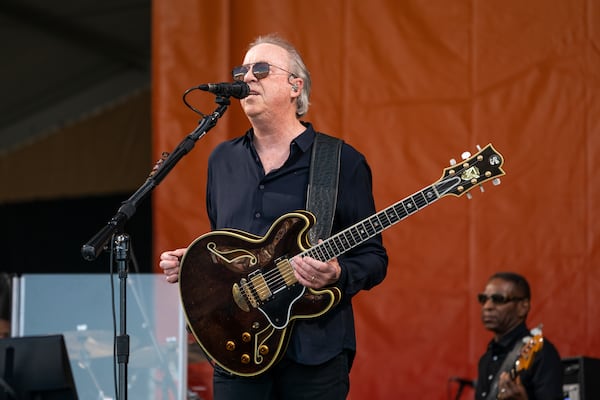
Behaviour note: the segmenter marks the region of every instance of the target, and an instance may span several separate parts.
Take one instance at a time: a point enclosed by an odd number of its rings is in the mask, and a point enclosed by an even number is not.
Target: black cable
[[[194,87],[187,89],[182,96],[184,104],[193,111],[198,114],[202,117],[205,117],[206,115],[200,111],[198,110],[190,104],[188,102],[186,98],[188,94],[194,90],[198,90],[198,87]]]
[[[116,343],[117,333],[116,310],[115,299],[114,276],[114,249],[114,240],[111,240],[110,252],[109,271],[111,294],[112,319],[113,325],[113,378],[115,394],[115,400],[119,400],[120,396],[118,388],[117,367],[117,352]]]

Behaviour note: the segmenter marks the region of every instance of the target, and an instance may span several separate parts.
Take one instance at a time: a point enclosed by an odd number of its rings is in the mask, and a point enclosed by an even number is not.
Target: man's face
[[[250,87],[250,95],[240,101],[244,110],[249,117],[254,117],[265,113],[268,115],[276,115],[280,113],[295,113],[295,104],[291,101],[292,87],[290,81],[290,73],[286,72],[290,70],[289,63],[289,56],[286,50],[276,45],[263,43],[253,47],[247,52],[243,61],[243,65],[251,65],[258,62],[265,62],[271,64],[270,72],[267,76],[260,80],[255,77],[251,70],[245,75],[244,80]]]
[[[523,294],[517,292],[513,283],[499,278],[494,278],[488,282],[483,292],[480,300],[481,306],[481,317],[483,324],[487,330],[494,332],[498,337],[504,335],[526,319],[527,314],[529,310],[529,300],[522,298]]]

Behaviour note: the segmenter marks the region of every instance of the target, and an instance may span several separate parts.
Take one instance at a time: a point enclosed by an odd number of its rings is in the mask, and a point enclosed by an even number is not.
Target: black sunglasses
[[[256,62],[258,63],[241,65],[233,68],[232,71],[232,76],[234,81],[243,81],[245,76],[250,69],[258,81],[265,78],[270,74],[270,66],[281,70],[287,73],[292,77],[296,77],[296,75],[288,71],[283,68],[277,66],[266,62]]]
[[[499,294],[486,295],[484,294],[478,294],[477,299],[480,304],[483,305],[489,300],[491,300],[493,304],[500,305],[515,301],[520,301],[526,299],[523,297],[510,297]]]

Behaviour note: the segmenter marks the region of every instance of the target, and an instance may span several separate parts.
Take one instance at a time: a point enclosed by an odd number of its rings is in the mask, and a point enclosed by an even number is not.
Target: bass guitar
[[[521,382],[518,379],[520,372],[528,370],[532,365],[536,354],[542,349],[544,342],[542,331],[542,326],[541,324],[530,331],[530,336],[525,336],[522,340],[522,344],[518,353],[517,359],[512,363],[511,368],[507,371],[512,381]],[[493,382],[489,393],[486,399],[498,399],[498,388],[499,372]]]
[[[342,295],[337,287],[328,287],[316,290],[300,285],[295,278],[290,260],[297,255],[308,256],[325,262],[341,255],[443,197],[450,195],[459,197],[485,182],[505,174],[502,169],[503,157],[489,144],[473,156],[467,155],[462,162],[445,168],[440,179],[427,187],[313,246],[308,240],[308,233],[316,220],[312,213],[302,210],[288,213],[277,219],[263,237],[237,230],[217,230],[202,235],[191,243],[181,262],[179,278],[180,296],[189,329],[209,359],[230,373],[241,376],[254,376],[265,372],[277,362],[284,353],[295,320],[313,318],[323,315],[338,303]]]

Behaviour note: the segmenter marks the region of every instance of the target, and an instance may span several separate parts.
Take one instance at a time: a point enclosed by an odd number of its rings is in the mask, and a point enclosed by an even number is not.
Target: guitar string
[[[426,201],[420,208],[414,197],[419,194],[425,198],[422,194],[424,190],[416,193],[401,200],[385,209],[333,236],[326,241],[314,246],[302,253],[310,256],[314,254],[313,258],[319,259],[318,255],[321,255],[321,260],[325,258],[329,259],[333,258],[324,252],[330,251],[334,254],[341,254],[346,251],[381,232],[386,228],[394,224],[407,217],[410,213],[406,208],[406,200],[410,199],[410,204],[415,206],[417,210],[425,207],[431,203]],[[290,278],[293,274],[292,268],[287,269],[282,273],[279,268],[273,268],[262,275],[264,279],[258,282],[248,281],[241,286],[248,287],[251,282],[257,295],[262,292],[262,295],[266,288],[269,296],[273,293],[269,288],[274,285],[286,285],[286,278]],[[398,209],[402,206],[402,213],[398,213]],[[377,221],[376,225],[372,221],[375,217]],[[385,217],[386,221],[382,222],[381,217]],[[432,201],[438,200],[436,196]],[[343,238],[348,245],[345,246]],[[330,241],[332,245],[327,247]],[[338,250],[341,246],[342,251]],[[246,294],[245,289],[242,293]],[[328,257],[322,257],[324,255]]]
[[[370,217],[338,233],[326,241],[315,246],[302,253],[310,256],[312,252],[316,257],[313,258],[319,259],[319,255],[328,257],[321,257],[321,259],[332,259],[325,251],[332,251],[333,254],[341,254],[346,251],[381,232],[386,228],[407,217],[410,213],[406,208],[405,202],[410,198],[410,205],[414,205],[418,209],[423,208],[429,204],[426,200],[424,205],[420,207],[414,197],[419,194],[424,197],[422,193],[425,189],[403,199]],[[247,281],[244,285],[246,288],[251,282],[257,294],[265,291],[265,287],[271,294],[270,286],[285,284],[286,280],[294,273],[290,268],[282,274],[279,268],[274,268],[262,274],[264,279],[258,282]],[[400,206],[402,206],[402,213],[397,212]],[[341,247],[342,251],[338,248],[334,249],[333,245]],[[333,246],[326,247],[331,242]],[[384,216],[386,221],[382,222]],[[373,223],[374,218],[377,222]],[[342,239],[345,239],[346,245]],[[323,248],[323,252],[319,253]]]
[[[337,254],[341,254],[346,251],[381,232],[386,228],[405,218],[410,214],[406,208],[406,200],[410,199],[410,204],[419,209],[418,202],[414,198],[418,193],[423,196],[422,192],[417,192],[364,220],[331,237],[330,239],[307,250],[303,254],[309,255],[314,254],[313,258],[324,260],[333,258]],[[264,279],[258,282],[251,282],[254,288],[257,293],[263,293],[266,287],[270,293],[270,286],[284,284],[293,273],[291,269],[287,270],[282,274],[279,268],[274,268],[262,275]],[[397,211],[402,205],[402,215]],[[420,209],[428,205],[425,199],[425,203]],[[334,256],[331,256],[325,252],[332,252]],[[327,247],[331,241],[332,246]],[[376,224],[372,221],[376,219]],[[342,251],[338,250],[341,246]],[[385,221],[381,222],[384,217]],[[245,286],[248,286],[249,281]]]
[[[387,209],[333,236],[328,240],[319,244],[314,246],[302,253],[316,259],[327,260],[334,258],[336,254],[341,254],[365,240],[370,238],[380,232],[377,228],[384,225],[381,221],[381,217],[385,216],[389,224],[393,223],[389,220],[390,216],[386,214]],[[287,269],[282,273],[279,268],[274,268],[262,274],[264,279],[258,282],[247,281],[242,287],[247,288],[251,282],[257,293],[260,293],[274,285],[286,284],[286,278],[290,278],[293,274],[293,269]],[[343,237],[346,239],[347,244],[345,247],[342,240],[339,239]],[[371,220],[376,217],[378,221],[376,225]],[[400,218],[396,210],[394,210],[397,218]],[[345,235],[347,234],[351,236],[352,241]],[[358,226],[362,226],[364,229],[358,230]],[[364,226],[368,223],[370,228]],[[338,250],[341,246],[342,250]],[[333,253],[332,257],[329,253]],[[356,236],[360,237],[357,240]]]
[[[329,241],[334,245],[340,244],[342,248],[342,252],[338,250],[337,254],[341,254],[346,251],[381,232],[388,227],[398,222],[411,214],[406,208],[406,200],[410,199],[409,206],[415,205],[417,211],[427,206],[440,198],[437,196],[430,202],[426,201],[426,197],[423,193],[438,182],[434,182],[434,184],[403,199],[370,217],[338,233],[326,241],[307,250],[302,254],[309,255],[312,253],[318,256],[318,252],[322,247],[324,251],[333,250],[332,246],[328,249],[326,245]],[[293,274],[292,268],[287,269],[282,273],[279,268],[273,268],[262,275],[264,279],[257,283],[249,281],[242,285],[245,289],[251,282],[257,294],[266,288],[272,294],[269,288],[273,285],[286,284],[286,278],[290,278]],[[343,241],[338,239],[344,238],[348,243],[349,240],[345,233],[348,233],[355,242],[345,249]],[[413,198],[419,194],[423,197],[424,203],[421,207],[417,206],[419,202]],[[464,163],[460,165],[457,175],[465,171]],[[474,157],[474,163],[469,165],[469,169],[481,162]],[[357,230],[358,235],[361,240],[356,240],[353,230]],[[402,216],[398,212],[398,207],[402,205],[403,211]],[[371,220],[376,217],[379,223],[375,226]],[[368,222],[370,224],[367,229],[359,230],[359,226],[365,227]],[[383,215],[387,220],[387,225],[380,220]],[[367,233],[367,239],[363,238],[361,232]],[[323,252],[321,255],[326,255],[328,259],[334,258]],[[394,215],[388,214],[388,211],[393,211]]]
[[[328,240],[312,247],[301,254],[309,255],[316,259],[325,260],[333,259],[336,253],[339,254],[359,244],[363,240],[367,240],[361,236],[359,231],[358,233],[361,238],[361,240],[357,240],[354,234],[350,232],[352,229],[357,227],[353,226],[342,232],[333,236]],[[260,282],[256,283],[253,282],[255,290],[260,291],[271,285],[285,283],[287,278],[291,277],[293,274],[293,269],[287,269],[282,273],[278,268],[274,268],[264,273],[263,278],[266,278]],[[337,239],[347,232],[349,232],[352,236],[354,243],[352,243],[346,238],[349,245],[344,249],[344,243]],[[367,234],[367,239],[373,235],[368,233],[369,229],[362,230]],[[377,233],[375,227],[371,225],[371,230]],[[342,251],[340,251],[338,247],[342,247]],[[365,220],[362,224],[369,222]],[[335,254],[332,256],[328,253]],[[337,247],[336,240],[339,245]],[[336,249],[332,246],[336,245]],[[333,245],[328,245],[332,243]]]

